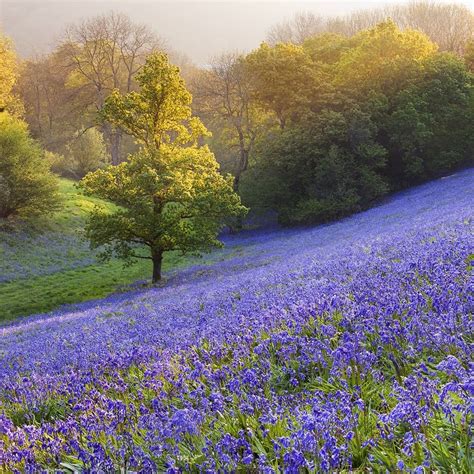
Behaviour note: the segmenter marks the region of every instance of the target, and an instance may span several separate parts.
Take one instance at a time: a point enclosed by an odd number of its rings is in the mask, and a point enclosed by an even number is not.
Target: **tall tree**
[[[466,45],[464,57],[466,65],[468,69],[471,73],[474,73],[474,39],[472,39]]]
[[[308,38],[318,35],[326,30],[326,22],[323,17],[312,12],[297,12],[291,20],[285,21],[272,26],[267,35],[267,42],[271,45],[275,45],[279,43],[286,43],[301,44]]]
[[[262,107],[273,112],[277,118],[279,125],[283,129],[290,118],[295,116],[307,107],[320,86],[320,81],[311,59],[306,53],[302,46],[280,43],[273,47],[263,42],[259,48],[247,55],[245,62],[251,80],[254,86],[254,98],[260,103]]]
[[[323,32],[331,32],[350,37],[363,30],[371,28],[380,23],[389,19],[393,20],[400,29],[414,29],[422,32],[429,36],[438,46],[441,51],[447,51],[462,55],[467,41],[472,38],[474,31],[474,12],[466,6],[458,3],[443,3],[427,0],[414,0],[406,4],[382,7],[355,11],[345,16],[334,17],[323,20],[312,12],[302,12],[298,14],[291,20],[274,25],[269,31],[267,37],[269,43],[274,44],[281,42],[299,44],[312,37]]]
[[[209,69],[202,70],[195,83],[195,98],[198,104],[197,109],[200,115],[207,118],[213,129],[217,129],[219,134],[226,137],[225,144],[231,148],[238,148],[238,158],[231,167],[234,177],[234,190],[238,192],[241,175],[247,170],[249,163],[249,157],[253,148],[258,135],[262,128],[264,120],[263,115],[254,102],[252,96],[252,85],[243,56],[237,53],[227,53],[214,58],[211,62]]]
[[[124,93],[130,92],[134,87],[134,76],[143,64],[147,55],[152,51],[163,48],[159,38],[146,25],[134,24],[126,15],[113,13],[102,15],[86,20],[79,24],[70,26],[67,30],[64,45],[68,52],[70,64],[74,67],[74,73],[70,81],[78,86],[87,85],[94,93],[94,105],[99,112],[104,105],[105,99],[112,90],[116,89]],[[106,123],[103,131],[109,143],[112,163],[117,164],[121,161],[120,150],[122,131]]]
[[[474,120],[472,106],[472,77],[461,60],[452,55],[442,53],[426,59],[423,63],[423,72],[414,84],[408,86],[393,98],[391,106],[391,115],[386,122],[386,136],[390,137],[390,151],[389,168],[390,178],[394,181],[394,172],[397,186],[415,183],[423,179],[439,176],[472,159],[473,145],[472,131],[474,127]]]
[[[441,51],[447,51],[462,55],[467,41],[473,37],[474,33],[474,12],[466,6],[458,3],[445,4],[432,1],[422,1],[417,0],[411,2],[406,5],[389,7],[386,10],[386,16],[392,18],[401,29],[412,28],[423,32],[430,37],[430,39],[436,43]]]
[[[94,100],[93,91],[85,84],[78,85],[70,82],[69,79],[74,70],[74,66],[69,63],[67,48],[59,47],[51,54],[27,60],[23,64],[15,89],[24,104],[25,117],[33,137],[39,140],[46,149],[56,152],[64,152],[66,145],[74,135],[75,131],[85,125],[93,122],[95,110],[91,105]]]
[[[388,21],[348,38],[328,33],[305,41],[301,47],[313,62],[311,66],[324,75],[326,88],[321,90],[322,94],[306,96],[308,102],[301,101],[298,113],[293,114],[283,130],[274,130],[257,143],[253,166],[244,176],[240,191],[244,201],[253,207],[265,205],[277,211],[280,221],[287,224],[319,222],[362,209],[391,189],[397,189],[449,172],[463,164],[472,163],[474,146],[472,135],[474,117],[472,105],[473,76],[469,74],[463,61],[452,54],[437,52],[437,46],[422,33],[411,29],[400,30],[393,21]],[[276,62],[267,61],[268,78],[283,75],[285,70],[279,71]],[[268,94],[275,84],[268,83]],[[298,84],[297,75],[293,74],[294,84]],[[469,64],[468,49],[465,60]]]
[[[216,237],[225,217],[241,215],[245,210],[232,188],[232,177],[220,175],[217,162],[207,146],[198,146],[198,139],[207,132],[201,121],[191,113],[191,95],[186,89],[177,67],[170,65],[167,56],[161,52],[150,56],[136,78],[140,90],[123,94],[116,90],[108,97],[102,110],[102,116],[115,126],[134,137],[141,145],[141,150],[130,158],[128,162],[89,174],[81,182],[82,189],[86,192],[112,201],[119,206],[116,212],[107,214],[98,209],[92,215],[86,231],[93,246],[106,246],[104,258],[114,254],[128,261],[138,258],[151,259],[153,264],[152,282],[160,280],[163,254],[168,251],[178,250],[184,253],[203,251],[220,244]],[[147,255],[139,251],[144,245],[148,250]]]
[[[417,77],[417,72],[421,71],[420,65],[422,61],[434,55],[437,49],[435,44],[424,34],[414,30],[400,30],[393,21],[389,20],[381,23],[373,28],[358,33],[352,40],[352,47],[347,49],[339,59],[335,81],[335,86],[358,97],[364,96],[369,90],[389,95],[402,88]]]

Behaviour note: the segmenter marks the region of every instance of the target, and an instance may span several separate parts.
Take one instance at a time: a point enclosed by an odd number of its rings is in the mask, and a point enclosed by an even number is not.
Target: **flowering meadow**
[[[65,472],[289,472],[472,472],[474,391],[472,262],[473,257],[474,170],[468,170],[396,195],[380,206],[336,223],[302,230],[251,232],[225,238],[231,257],[207,266],[195,266],[177,273],[162,287],[118,295],[69,310],[26,318],[0,328],[0,472],[39,472],[49,469]]]

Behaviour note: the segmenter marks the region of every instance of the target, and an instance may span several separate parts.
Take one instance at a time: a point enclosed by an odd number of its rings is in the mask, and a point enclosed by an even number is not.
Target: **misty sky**
[[[23,57],[51,50],[66,25],[82,18],[113,10],[127,14],[135,21],[149,24],[158,34],[164,38],[169,46],[186,54],[197,64],[205,64],[211,56],[226,50],[234,50],[247,51],[258,46],[272,25],[292,16],[298,11],[313,11],[326,16],[347,14],[355,10],[391,4],[395,1],[367,0],[277,1],[228,0],[214,1],[190,0],[161,1],[153,0],[119,0],[115,1],[89,0],[64,0],[60,1],[42,0],[0,0],[0,21],[3,31],[14,40],[17,50]],[[457,2],[474,8],[474,0],[466,0]],[[406,0],[400,0],[395,3],[406,3]],[[447,0],[442,3],[451,3]]]

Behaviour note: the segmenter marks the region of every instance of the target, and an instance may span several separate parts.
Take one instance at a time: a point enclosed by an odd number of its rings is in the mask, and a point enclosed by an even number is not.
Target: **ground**
[[[75,186],[75,182],[65,179],[60,179],[60,192],[64,205],[63,209],[48,219],[35,222],[33,226],[19,226],[13,232],[0,231],[0,321],[30,314],[50,311],[66,304],[76,303],[106,296],[113,292],[129,289],[129,285],[139,282],[144,283],[150,279],[152,269],[151,262],[141,260],[132,266],[124,268],[123,263],[116,259],[103,263],[99,262],[83,237],[82,232],[88,213],[95,205],[112,206],[104,201],[81,195]],[[163,270],[165,275],[172,269],[186,264],[190,260],[181,257],[176,253],[169,253],[164,256]]]
[[[164,287],[134,290],[47,314],[34,315],[3,326],[0,353],[0,470],[35,472],[45,469],[93,472],[261,472],[265,473],[366,472],[472,472],[472,398],[474,394],[472,297],[474,170],[470,170],[397,194],[378,207],[332,224],[312,228],[244,233],[226,238],[227,253],[214,255],[213,263],[182,268],[173,273]]]

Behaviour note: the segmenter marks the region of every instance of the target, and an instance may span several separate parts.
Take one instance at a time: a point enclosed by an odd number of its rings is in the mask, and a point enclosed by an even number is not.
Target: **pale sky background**
[[[3,31],[12,38],[20,55],[25,56],[46,52],[52,49],[67,24],[84,18],[113,10],[122,12],[130,16],[134,21],[149,24],[160,36],[164,38],[169,46],[188,55],[197,64],[205,64],[211,56],[227,50],[247,51],[257,47],[264,39],[271,26],[301,11],[312,11],[325,16],[343,15],[353,11],[396,3],[407,3],[407,0],[316,0],[310,1],[288,0],[281,1],[269,0],[222,0],[218,1],[186,0],[106,0],[0,0],[0,24]],[[474,8],[474,0],[462,0],[455,2]],[[452,3],[452,0],[445,0],[441,3]]]

